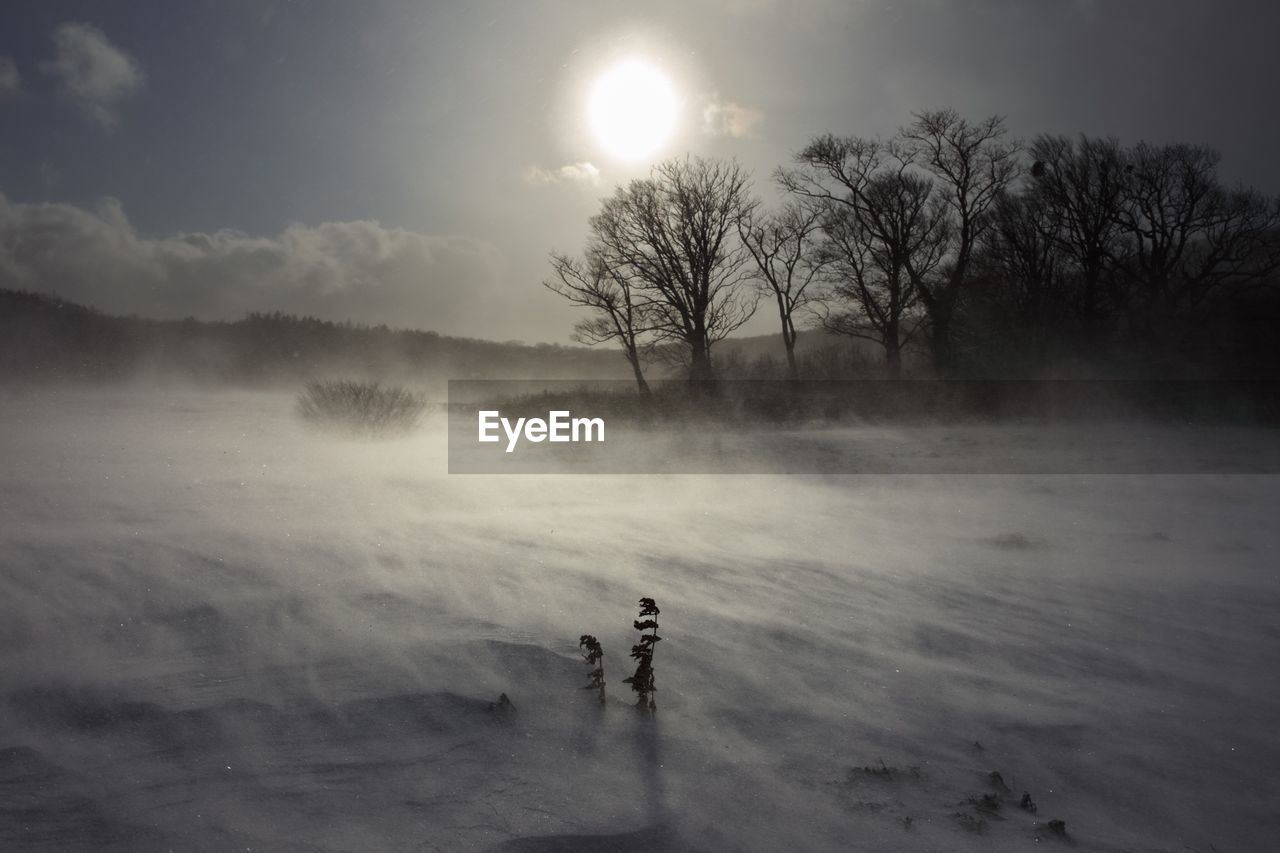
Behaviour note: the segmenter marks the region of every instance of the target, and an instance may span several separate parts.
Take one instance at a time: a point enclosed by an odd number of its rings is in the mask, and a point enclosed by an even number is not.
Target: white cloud
[[[115,313],[135,313],[146,316],[237,319],[250,311],[280,311],[329,319],[437,329],[448,334],[480,335],[491,329],[495,303],[499,305],[502,260],[494,248],[478,240],[422,234],[369,221],[330,222],[314,226],[292,224],[275,236],[253,236],[230,230],[178,234],[156,239],[139,236],[118,201],[108,199],[93,209],[62,203],[19,204],[0,196],[0,287],[50,292]]]
[[[524,179],[529,186],[541,187],[559,183],[581,183],[596,186],[600,180],[600,170],[590,162],[581,162],[564,165],[554,169],[549,169],[538,166],[532,166],[525,172]]]
[[[20,75],[12,58],[8,56],[0,56],[0,100],[15,96],[20,92],[21,86]]]
[[[715,96],[710,96],[703,108],[703,131],[709,135],[739,138],[754,135],[755,128],[764,120],[764,112],[732,102],[722,102]]]
[[[41,64],[41,69],[59,79],[63,93],[77,103],[87,114],[107,129],[118,123],[118,105],[141,89],[145,80],[142,68],[134,58],[110,42],[100,30],[89,24],[69,22],[56,26],[52,36],[55,47],[55,59]]]

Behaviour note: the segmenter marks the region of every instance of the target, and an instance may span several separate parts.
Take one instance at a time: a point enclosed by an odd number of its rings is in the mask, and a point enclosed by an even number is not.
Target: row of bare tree
[[[1026,146],[1010,138],[1000,117],[969,121],[951,109],[921,113],[889,140],[826,135],[814,139],[773,177],[784,198],[776,210],[766,210],[753,196],[748,174],[735,162],[690,157],[663,162],[649,176],[617,189],[589,223],[590,236],[583,256],[553,254],[549,288],[593,313],[574,330],[581,343],[619,342],[644,393],[644,364],[656,355],[679,356],[694,381],[713,379],[712,347],[747,321],[763,300],[775,304],[791,376],[797,376],[797,323],[877,343],[891,376],[900,371],[904,350],[920,341],[939,377],[956,375],[969,318],[995,315],[1000,321],[979,330],[984,337],[1039,326],[1068,327],[1084,342],[1114,334],[1153,335],[1172,318],[1261,287],[1275,287],[1280,263],[1280,200],[1221,183],[1216,152],[1201,146],[1140,144],[1125,148],[1112,139],[1041,136]]]

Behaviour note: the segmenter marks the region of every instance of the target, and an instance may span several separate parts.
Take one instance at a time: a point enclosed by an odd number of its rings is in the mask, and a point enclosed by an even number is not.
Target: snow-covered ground
[[[1265,851],[1280,845],[1280,524],[1280,477],[1263,475],[449,476],[439,423],[401,441],[351,441],[304,431],[284,393],[71,390],[0,393],[0,850],[600,850],[1024,850],[1035,844],[1104,851]],[[656,716],[636,713],[626,685],[636,600],[651,595],[661,607]],[[610,702],[596,705],[576,646],[583,632],[603,641]],[[1250,455],[1276,446],[1275,434],[1232,432],[1215,470],[1249,470]],[[1007,450],[1008,432],[989,427],[966,431],[966,459]],[[809,432],[806,444],[837,455],[858,432]],[[1034,815],[1017,807],[1025,791],[1038,805]]]

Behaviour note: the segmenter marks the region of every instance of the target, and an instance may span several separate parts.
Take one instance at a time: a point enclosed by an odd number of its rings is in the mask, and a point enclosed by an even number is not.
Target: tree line
[[[589,239],[582,255],[552,253],[548,288],[590,312],[574,329],[575,341],[619,344],[641,392],[646,393],[645,366],[659,360],[677,360],[692,381],[714,380],[713,348],[767,304],[777,318],[790,377],[800,376],[796,353],[797,328],[807,325],[874,344],[882,354],[884,375],[900,376],[906,352],[919,353],[934,377],[1034,375],[1059,359],[1137,357],[1154,373],[1271,374],[1277,366],[1273,330],[1280,317],[1280,200],[1243,186],[1230,186],[1218,175],[1219,154],[1206,145],[1121,143],[1117,139],[1042,135],[1026,143],[1012,138],[1000,116],[974,122],[945,108],[918,113],[890,139],[824,135],[813,139],[771,177],[780,201],[768,208],[754,194],[750,175],[735,161],[688,156],[659,163],[649,176],[618,188],[588,222]]]

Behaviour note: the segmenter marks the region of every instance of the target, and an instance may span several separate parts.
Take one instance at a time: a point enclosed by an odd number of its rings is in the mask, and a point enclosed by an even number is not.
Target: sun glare
[[[679,110],[679,100],[671,81],[659,70],[649,63],[638,60],[628,60],[612,67],[598,78],[591,91],[588,106],[589,125],[600,144],[613,156],[623,160],[636,161],[652,155],[668,140],[674,131]]]

